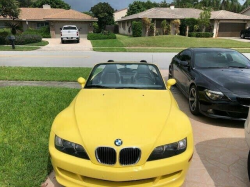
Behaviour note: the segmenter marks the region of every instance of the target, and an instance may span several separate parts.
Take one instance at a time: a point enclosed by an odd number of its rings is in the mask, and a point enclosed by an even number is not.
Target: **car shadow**
[[[200,142],[195,145],[196,150],[198,157],[196,157],[195,163],[191,168],[192,171],[195,171],[188,178],[193,181],[203,179],[208,184],[212,183],[216,187],[226,186],[230,186],[245,187],[250,186],[250,185],[247,173],[247,158],[249,150],[244,138],[219,138],[217,139],[209,140]],[[205,170],[201,167],[204,166]],[[198,163],[201,162],[203,164]]]
[[[195,121],[197,121],[201,123],[201,125],[209,125],[225,127],[240,128],[244,128],[244,121],[229,120],[223,119],[216,119],[210,118],[200,114],[201,115],[196,116],[191,113],[189,109],[188,103],[188,99],[184,96],[176,86],[171,87],[171,91],[177,102],[181,110],[191,119]]]

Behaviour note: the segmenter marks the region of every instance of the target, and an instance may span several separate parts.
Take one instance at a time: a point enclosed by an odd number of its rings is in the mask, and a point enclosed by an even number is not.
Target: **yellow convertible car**
[[[83,88],[74,99],[71,104],[56,117],[53,123],[50,135],[49,150],[53,167],[55,171],[57,181],[64,186],[71,187],[97,187],[101,186],[110,187],[128,186],[133,187],[145,187],[149,186],[156,187],[177,187],[182,185],[189,167],[193,154],[193,137],[191,124],[187,116],[179,110],[178,106],[169,88],[176,83],[172,78],[165,83],[156,65],[143,62],[139,63],[129,62],[109,62],[95,65],[87,81],[82,78],[77,79]]]

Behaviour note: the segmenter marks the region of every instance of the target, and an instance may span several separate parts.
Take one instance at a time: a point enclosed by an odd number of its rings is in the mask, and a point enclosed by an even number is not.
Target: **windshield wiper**
[[[101,85],[90,85],[85,88],[104,88],[102,89],[108,88],[112,88],[110,87],[109,87]]]
[[[228,66],[228,68],[237,68],[244,69],[248,69],[250,67],[244,66]]]
[[[117,87],[114,89],[140,89],[142,88],[134,87]]]

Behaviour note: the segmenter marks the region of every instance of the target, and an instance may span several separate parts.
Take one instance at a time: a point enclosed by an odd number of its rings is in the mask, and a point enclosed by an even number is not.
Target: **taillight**
[[[77,37],[79,35],[78,31],[77,33]]]
[[[61,31],[61,35],[62,37],[62,33]]]

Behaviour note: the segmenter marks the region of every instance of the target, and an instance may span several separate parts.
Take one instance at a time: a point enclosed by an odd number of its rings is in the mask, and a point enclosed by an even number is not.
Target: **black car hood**
[[[250,97],[250,69],[236,69],[231,68],[227,69],[199,69],[199,72],[208,79],[213,82],[217,84],[219,89],[223,92],[227,90],[231,91],[234,94],[240,96],[246,96]]]

